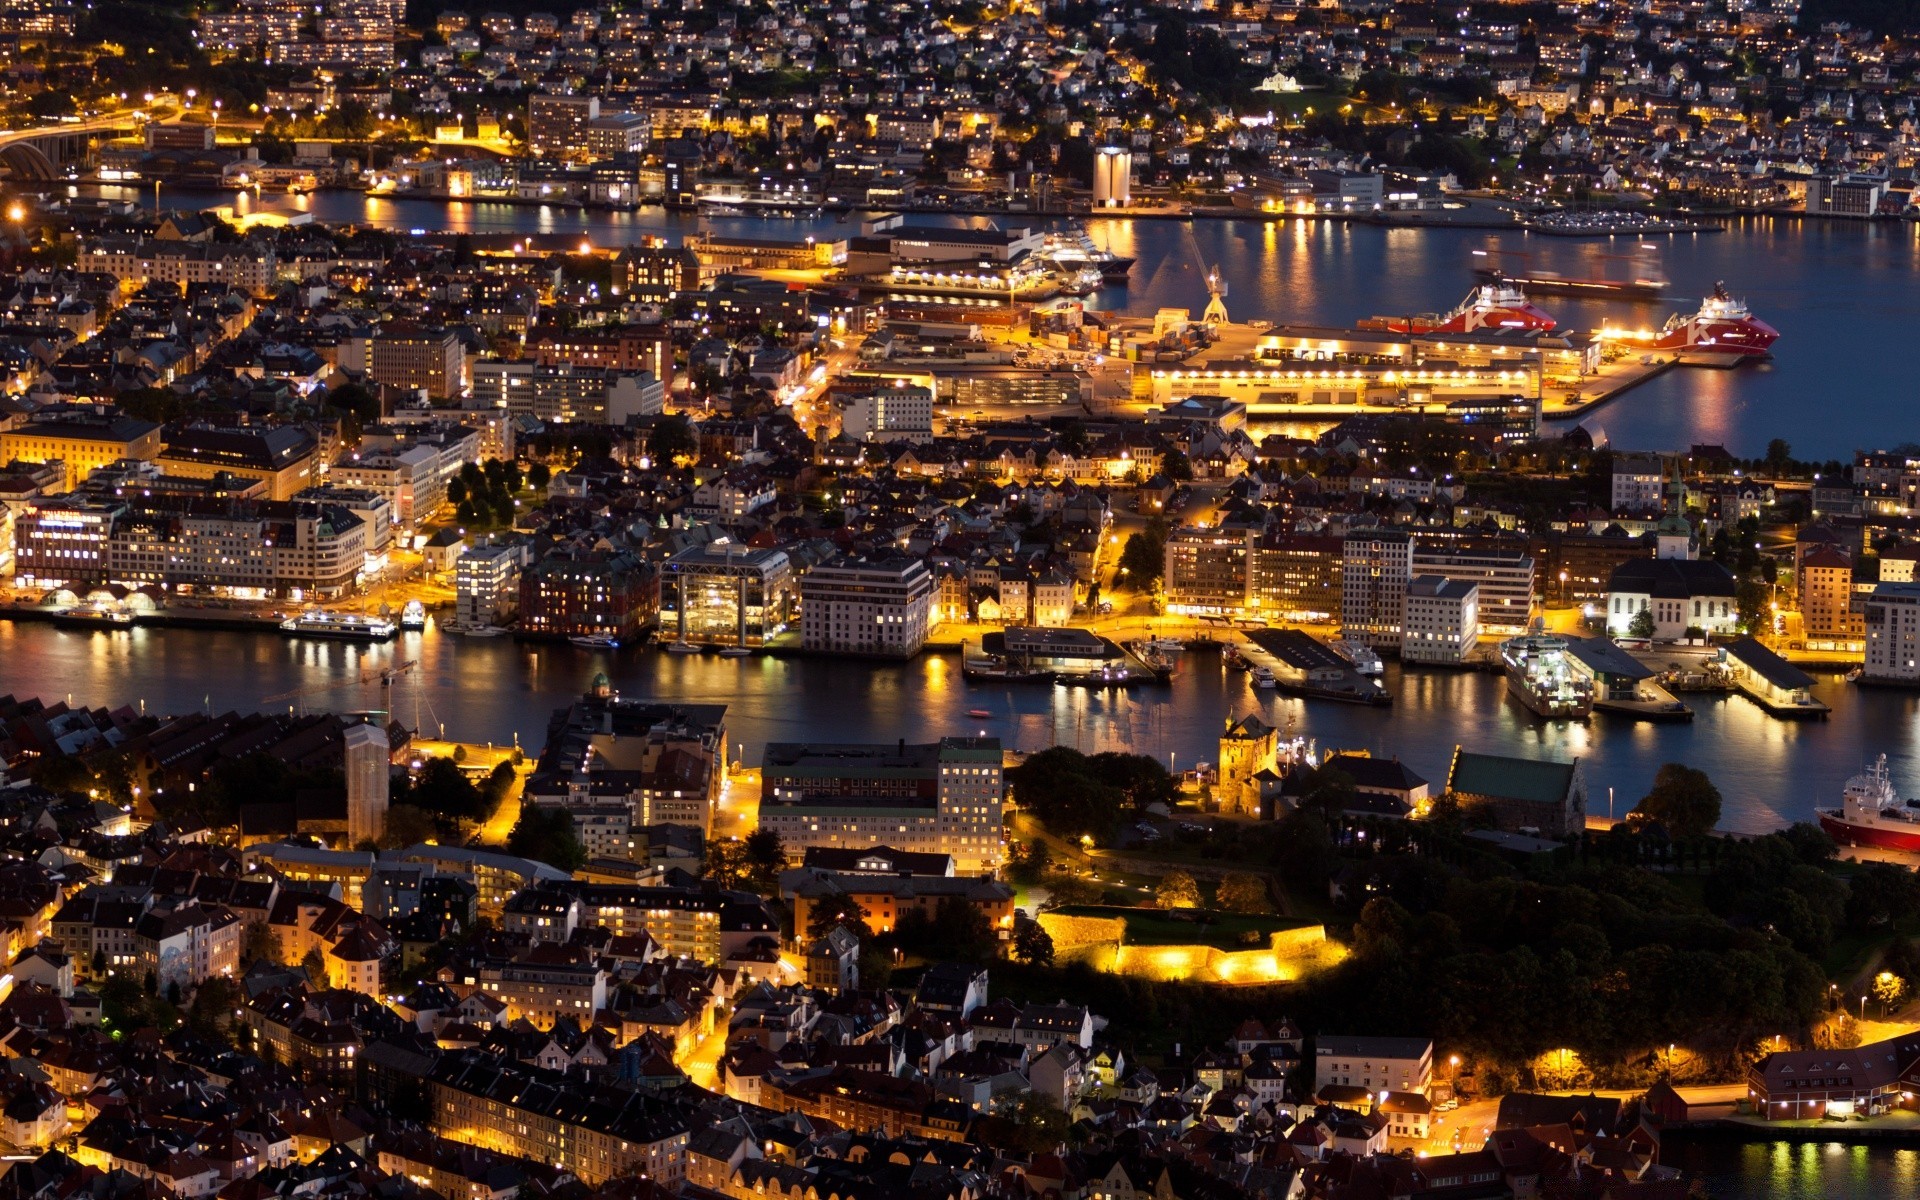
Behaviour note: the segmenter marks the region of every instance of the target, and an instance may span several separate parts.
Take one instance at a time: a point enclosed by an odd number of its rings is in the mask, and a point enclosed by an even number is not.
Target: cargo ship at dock
[[[1914,801],[1901,801],[1890,780],[1886,757],[1883,753],[1866,771],[1849,779],[1844,788],[1841,807],[1816,809],[1816,815],[1822,828],[1840,844],[1871,847],[1908,852],[1920,852],[1920,806]]]
[[[1767,357],[1780,333],[1766,322],[1754,316],[1746,304],[1730,295],[1723,283],[1718,283],[1693,314],[1673,314],[1659,331],[1603,329],[1598,336],[1657,353],[1671,354],[1677,361],[1704,366],[1733,366],[1743,362]]]
[[[1496,275],[1494,281],[1477,286],[1457,307],[1445,314],[1428,313],[1402,316],[1378,315],[1360,320],[1356,325],[1359,329],[1417,335],[1440,333],[1473,333],[1483,331],[1517,330],[1537,332],[1550,331],[1558,325],[1556,319],[1530,302],[1524,289],[1504,275]]]
[[[1558,637],[1536,633],[1501,642],[1499,652],[1509,690],[1530,711],[1547,720],[1583,719],[1591,713],[1594,701],[1591,683],[1573,670],[1567,641]]]

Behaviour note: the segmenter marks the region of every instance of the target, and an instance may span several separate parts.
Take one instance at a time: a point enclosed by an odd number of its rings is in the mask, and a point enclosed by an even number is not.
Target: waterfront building
[[[798,860],[808,847],[864,848],[883,845],[910,851],[951,855],[961,874],[996,872],[1004,858],[1002,749],[998,738],[946,738],[933,744],[857,745],[771,743],[763,759],[760,828],[778,833],[790,859]]]
[[[455,562],[456,605],[455,620],[464,627],[503,625],[512,619],[518,609],[523,551],[518,545],[479,545],[468,548]]]
[[[1321,623],[1332,621],[1341,612],[1344,565],[1342,539],[1333,536],[1298,534],[1267,534],[1254,540],[1250,557],[1250,605],[1256,613],[1275,620]]]
[[[1859,648],[1865,633],[1863,615],[1856,601],[1853,561],[1835,545],[1820,544],[1808,549],[1801,557],[1797,572],[1802,632],[1808,649],[1854,650]]]
[[[1438,575],[1422,574],[1414,576],[1407,589],[1401,657],[1405,661],[1455,666],[1465,661],[1476,645],[1481,627],[1481,606],[1480,585],[1469,580],[1449,579]]]
[[[1184,527],[1173,531],[1165,540],[1162,584],[1169,611],[1179,613],[1237,613],[1247,605],[1250,573],[1248,561],[1254,534],[1244,529]]]
[[[1487,811],[1498,829],[1509,832],[1532,831],[1550,839],[1575,835],[1585,829],[1586,783],[1580,759],[1566,763],[1469,752],[1457,746],[1448,770],[1446,790],[1462,808]]]
[[[14,520],[14,577],[17,585],[31,587],[74,587],[105,580],[111,539],[117,521],[128,511],[124,502],[65,497],[30,503]]]
[[[934,622],[934,581],[923,560],[900,551],[871,556],[838,555],[815,566],[800,581],[802,646],[806,649],[910,658],[922,649]]]
[[[525,633],[557,637],[599,635],[626,639],[653,622],[660,608],[660,579],[652,566],[626,551],[585,550],[547,555],[522,573],[519,582],[520,629]]]
[[[1277,791],[1280,783],[1279,729],[1263,721],[1257,713],[1250,713],[1238,721],[1227,718],[1226,728],[1219,741],[1215,798],[1222,813],[1259,817],[1267,814],[1264,801],[1268,793]]]
[[[682,551],[666,561],[658,584],[661,638],[683,643],[756,648],[784,630],[793,615],[794,588],[791,564],[784,551],[750,547],[724,539]]]
[[[1865,646],[1863,678],[1886,682],[1909,683],[1920,682],[1920,583],[1879,583],[1862,605]]]
[[[1342,545],[1342,598],[1340,625],[1341,638],[1373,647],[1400,647],[1407,588],[1412,578],[1412,535],[1394,530],[1364,530],[1348,534]]]
[[[1131,195],[1132,155],[1128,149],[1110,146],[1098,150],[1095,159],[1093,181],[1093,203],[1096,208],[1124,208],[1130,204]]]
[[[1478,622],[1488,633],[1514,635],[1526,632],[1535,604],[1536,564],[1534,558],[1520,550],[1416,545],[1411,556],[1411,570],[1415,576],[1430,576],[1477,586]]]
[[[600,116],[600,99],[596,96],[543,94],[532,96],[528,103],[527,125],[529,149],[534,156],[584,160],[589,155],[591,127]]]
[[[128,459],[151,462],[164,449],[160,425],[120,415],[98,415],[88,409],[67,410],[57,409],[44,412],[10,428],[0,427],[0,462],[61,463],[65,468],[60,490],[73,491],[95,470]]]
[[[1630,635],[1637,614],[1650,613],[1653,640],[1676,641],[1695,629],[1707,635],[1735,633],[1739,621],[1736,580],[1726,568],[1716,561],[1678,558],[1635,558],[1616,567],[1607,581],[1606,632],[1615,637]]]
[[[1836,1119],[1877,1116],[1901,1107],[1920,1085],[1920,1038],[1904,1033],[1894,1038],[1852,1048],[1816,1048],[1804,1050],[1778,1050],[1764,1055],[1747,1068],[1747,1082],[1756,1115],[1767,1120]]]

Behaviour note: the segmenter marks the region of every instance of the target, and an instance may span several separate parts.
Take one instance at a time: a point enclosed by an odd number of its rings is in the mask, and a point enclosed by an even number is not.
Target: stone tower
[[[1216,797],[1221,813],[1262,816],[1259,776],[1264,772],[1276,772],[1278,765],[1278,729],[1265,723],[1257,714],[1249,714],[1237,722],[1229,717],[1219,745]]]
[[[348,848],[366,841],[378,841],[383,833],[389,804],[391,745],[386,731],[380,725],[363,723],[347,727],[343,735],[347,792]]]

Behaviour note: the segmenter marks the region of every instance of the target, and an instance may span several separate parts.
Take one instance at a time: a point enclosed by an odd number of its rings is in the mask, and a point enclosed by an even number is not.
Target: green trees
[[[1650,609],[1642,608],[1639,612],[1635,613],[1629,625],[1628,632],[1633,638],[1650,639],[1654,636],[1656,628]]]
[[[1155,905],[1161,909],[1199,908],[1200,897],[1197,885],[1193,877],[1185,871],[1175,870],[1162,877],[1155,891]]]
[[[1227,911],[1250,913],[1264,913],[1271,909],[1266,884],[1257,876],[1242,872],[1228,873],[1218,886],[1216,897],[1216,906]]]
[[[1150,589],[1162,576],[1164,569],[1165,544],[1171,528],[1163,517],[1153,517],[1142,532],[1130,534],[1119,559],[1121,585],[1144,590]]]
[[[1155,803],[1170,803],[1175,795],[1175,781],[1157,761],[1147,756],[1104,752],[1090,757],[1068,747],[1054,747],[1033,755],[1007,774],[1015,798],[1056,834],[1071,838],[1090,836],[1100,841],[1111,837],[1123,815]]]
[[[1016,933],[1013,948],[1013,955],[1022,962],[1032,965],[1048,966],[1054,962],[1055,948],[1050,935],[1037,921],[1027,921],[1021,923]]]
[[[688,419],[683,416],[668,416],[657,420],[648,439],[648,454],[656,464],[671,465],[676,458],[697,458],[699,446]]]
[[[962,897],[950,896],[942,899],[931,916],[921,909],[911,910],[897,922],[895,941],[902,951],[935,961],[948,960],[979,962],[993,956],[997,949],[996,935],[986,915],[975,905]]]
[[[1666,763],[1658,769],[1650,791],[1633,809],[1634,817],[1659,821],[1674,839],[1698,838],[1710,834],[1720,818],[1722,806],[1721,794],[1704,772],[1678,763]]]
[[[507,850],[511,854],[544,862],[569,872],[577,869],[585,863],[586,855],[575,832],[571,815],[564,809],[524,804],[518,819],[508,835]]]

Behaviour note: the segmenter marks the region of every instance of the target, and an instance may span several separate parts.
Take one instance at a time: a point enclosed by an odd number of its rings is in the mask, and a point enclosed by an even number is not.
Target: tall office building
[[[1412,577],[1412,536],[1400,531],[1375,529],[1350,532],[1343,544],[1341,637],[1372,646],[1398,648],[1402,640],[1402,623],[1408,586]]]
[[[348,797],[348,843],[356,847],[365,841],[378,841],[383,833],[389,802],[391,744],[385,729],[376,724],[358,724],[344,730],[345,763]]]

